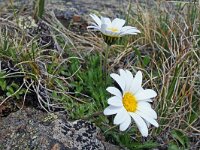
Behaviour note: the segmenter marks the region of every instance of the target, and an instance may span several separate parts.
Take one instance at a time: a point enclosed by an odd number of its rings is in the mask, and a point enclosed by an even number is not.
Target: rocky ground
[[[93,123],[82,120],[78,120],[71,122],[66,119],[67,114],[61,113],[47,113],[31,108],[26,108],[13,113],[11,113],[8,117],[0,118],[0,150],[13,150],[17,149],[20,150],[24,149],[41,150],[71,150],[82,149],[89,150],[87,149],[98,150],[102,150],[107,149],[118,150],[119,148],[103,141],[103,137],[100,132],[99,128],[94,125]]]

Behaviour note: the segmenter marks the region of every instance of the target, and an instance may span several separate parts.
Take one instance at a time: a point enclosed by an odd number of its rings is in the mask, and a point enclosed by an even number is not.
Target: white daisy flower
[[[87,27],[89,29],[94,29],[94,30],[102,32],[102,34],[107,36],[114,37],[121,37],[125,35],[135,35],[140,32],[136,27],[128,26],[124,26],[125,22],[125,20],[117,18],[115,18],[111,23],[111,20],[109,18],[105,17],[101,17],[101,19],[97,16],[94,14],[92,14],[90,15],[95,22],[96,23],[92,23],[92,25]]]
[[[134,120],[138,128],[142,135],[142,136],[147,137],[148,135],[148,128],[150,124],[154,125],[155,127],[159,126],[155,119],[157,119],[157,115],[155,111],[151,108],[151,106],[149,102],[152,102],[151,98],[157,97],[157,93],[153,90],[149,89],[145,89],[145,91],[142,87],[142,75],[141,70],[137,72],[134,78],[131,72],[127,70],[120,69],[119,71],[119,75],[114,73],[113,72],[110,76],[117,82],[121,89],[121,91],[115,87],[108,87],[106,90],[110,93],[114,95],[114,96],[108,99],[108,102],[109,106],[104,110],[104,114],[107,115],[111,115],[116,114],[115,118],[114,119],[114,124],[120,126],[120,131],[124,131],[128,128],[131,123],[131,118]]]

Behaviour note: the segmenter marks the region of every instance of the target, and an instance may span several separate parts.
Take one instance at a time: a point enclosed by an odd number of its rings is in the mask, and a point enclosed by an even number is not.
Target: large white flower
[[[119,75],[114,73],[113,72],[110,76],[117,82],[121,89],[121,91],[115,87],[108,87],[106,90],[110,93],[114,95],[114,96],[108,99],[108,102],[109,106],[104,110],[104,114],[107,115],[111,115],[116,114],[115,118],[114,119],[114,123],[115,125],[119,125],[121,131],[125,131],[129,126],[131,124],[131,120],[133,119],[142,135],[142,136],[147,137],[148,135],[148,128],[150,124],[154,125],[155,127],[159,126],[155,119],[157,119],[157,115],[155,111],[151,108],[151,106],[149,102],[152,102],[151,98],[157,97],[157,93],[153,90],[149,89],[145,89],[145,91],[142,87],[142,75],[141,70],[137,72],[134,78],[131,72],[127,70],[120,69],[119,71]]]
[[[125,22],[125,20],[117,18],[115,18],[111,23],[111,20],[109,18],[105,17],[101,17],[101,19],[97,16],[94,14],[92,14],[90,15],[95,22],[96,23],[92,23],[92,25],[87,27],[89,29],[94,29],[94,30],[102,32],[102,34],[103,34],[107,36],[115,37],[119,37],[130,34],[131,35],[135,35],[140,32],[136,27],[128,26],[124,26]]]

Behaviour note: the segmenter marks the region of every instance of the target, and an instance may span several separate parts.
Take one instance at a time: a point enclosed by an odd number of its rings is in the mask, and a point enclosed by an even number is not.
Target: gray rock
[[[90,122],[82,120],[78,120],[71,122],[67,120],[65,114],[57,113],[56,114],[43,112],[32,108],[25,108],[25,109],[12,113],[8,117],[0,118],[0,150],[21,150],[25,149],[38,150],[70,150],[74,149],[81,150],[86,150],[90,149],[93,150],[97,150],[110,149],[115,150],[119,149],[118,147],[103,141],[103,137],[100,132],[100,129]]]
[[[98,140],[97,137],[100,132],[98,128],[93,124],[92,123],[81,120],[79,120],[72,122],[64,122],[61,120],[55,120],[54,123],[53,134],[53,138],[62,142],[67,147],[82,149],[89,150],[87,149],[92,149],[103,150],[104,148],[104,146],[101,141]]]

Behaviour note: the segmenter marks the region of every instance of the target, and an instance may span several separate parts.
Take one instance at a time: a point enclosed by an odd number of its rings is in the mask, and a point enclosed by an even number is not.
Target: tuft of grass
[[[23,103],[20,107],[22,107],[26,101],[26,97],[31,94],[33,95],[29,103],[33,103],[38,105],[47,111],[53,110],[57,108],[63,108],[60,104],[56,104],[56,101],[51,97],[51,93],[56,92],[56,91],[63,95],[67,95],[68,87],[68,83],[69,77],[61,74],[66,67],[69,63],[70,59],[79,59],[75,56],[72,58],[66,56],[58,50],[73,47],[68,41],[63,42],[64,48],[57,45],[58,49],[52,49],[52,45],[58,44],[56,38],[54,39],[51,37],[56,37],[62,40],[63,36],[55,35],[59,33],[49,26],[47,22],[44,21],[39,24],[38,23],[38,27],[31,27],[27,29],[20,28],[15,25],[15,21],[10,21],[6,23],[1,22],[5,20],[1,20],[0,33],[1,31],[0,44],[0,51],[1,65],[1,80],[2,84],[1,89],[3,92],[5,99],[1,101],[0,105],[9,100],[10,99],[22,99]],[[47,32],[44,35],[43,32]]]
[[[45,10],[45,0],[35,0],[34,3],[34,18],[37,20],[41,18],[42,18],[43,14],[44,16]]]
[[[147,77],[151,79],[144,84],[146,84],[157,89],[158,95],[157,99],[154,102],[154,106],[158,113],[160,126],[157,130],[152,130],[151,135],[154,136],[162,137],[163,143],[169,143],[173,141],[177,141],[177,136],[173,133],[170,132],[175,129],[183,133],[181,137],[188,138],[195,137],[195,132],[199,133],[199,129],[198,125],[200,112],[199,109],[200,104],[198,99],[200,95],[199,91],[200,65],[199,67],[200,59],[200,51],[199,46],[200,34],[199,30],[200,24],[200,11],[199,6],[194,3],[187,3],[183,5],[175,3],[163,3],[162,4],[156,3],[152,6],[154,7],[146,8],[137,4],[137,9],[132,9],[129,15],[132,18],[128,21],[136,26],[141,30],[142,34],[135,38],[132,38],[133,44],[141,45],[139,55],[137,50],[134,51],[138,56],[137,61],[142,62],[136,66],[141,69],[148,71]],[[148,65],[144,65],[143,60],[147,55],[150,60]],[[189,148],[184,146],[182,141],[181,145],[177,144],[178,148]],[[189,140],[191,145],[192,140]]]

